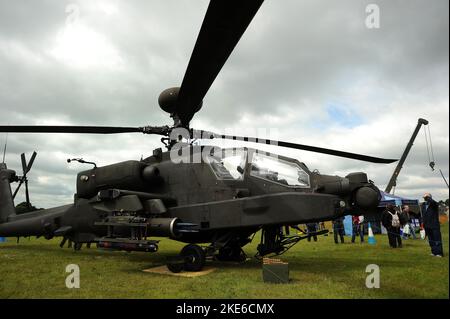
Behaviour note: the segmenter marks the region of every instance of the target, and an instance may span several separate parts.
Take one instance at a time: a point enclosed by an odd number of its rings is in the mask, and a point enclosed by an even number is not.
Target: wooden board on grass
[[[174,273],[170,271],[167,267],[167,266],[163,265],[163,266],[154,267],[152,268],[142,270],[145,271],[143,272],[158,274],[175,276],[184,277],[190,277],[188,278],[203,276],[211,273],[216,270],[216,268],[210,267],[206,267],[201,271],[197,272],[183,271],[179,273]]]

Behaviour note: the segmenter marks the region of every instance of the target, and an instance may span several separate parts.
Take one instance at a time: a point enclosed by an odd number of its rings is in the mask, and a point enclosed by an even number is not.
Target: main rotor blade
[[[183,125],[187,126],[200,105],[204,97],[238,42],[262,4],[264,0],[211,0],[209,5],[198,37],[185,74],[179,93],[176,112]]]
[[[264,139],[258,139],[250,137],[235,136],[227,135],[222,135],[211,132],[193,130],[193,136],[203,139],[214,138],[236,140],[241,141],[257,143],[277,146],[307,151],[330,155],[340,157],[358,160],[368,162],[383,164],[389,164],[398,160],[396,159],[387,159],[370,156],[359,154],[336,150],[312,146],[288,142]]]
[[[133,127],[120,127],[98,126],[43,126],[33,125],[29,126],[13,125],[6,126],[0,126],[0,132],[19,133],[70,133],[93,134],[113,134],[120,133],[139,132],[143,132],[143,128]]]

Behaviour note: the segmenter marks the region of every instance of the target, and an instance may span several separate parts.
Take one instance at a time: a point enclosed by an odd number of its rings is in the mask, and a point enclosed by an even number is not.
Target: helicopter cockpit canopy
[[[259,152],[255,152],[252,157],[252,159],[250,175],[256,177],[287,186],[299,188],[310,188],[310,181],[309,174],[299,165],[295,162],[291,162],[272,155],[267,155]]]
[[[211,154],[207,156],[207,160],[214,173],[218,179],[225,180],[242,180],[244,176],[246,162],[247,156],[247,151],[244,149],[224,149],[220,157]]]
[[[222,149],[221,151],[207,156],[207,161],[217,178],[221,180],[244,180],[245,168],[249,167],[250,172],[250,176],[260,178],[272,183],[280,184],[284,186],[296,188],[310,188],[310,177],[307,171],[294,159],[282,158],[276,155],[256,150],[246,149]],[[247,165],[247,160],[252,162]]]

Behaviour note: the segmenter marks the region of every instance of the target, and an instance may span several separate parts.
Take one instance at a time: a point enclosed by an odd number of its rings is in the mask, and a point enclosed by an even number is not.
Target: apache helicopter
[[[261,230],[261,241],[257,248],[257,257],[283,253],[305,236],[289,234],[289,226],[332,219],[349,214],[358,214],[375,210],[381,198],[379,189],[361,172],[350,173],[345,177],[325,175],[309,170],[305,164],[295,159],[276,155],[249,148],[221,149],[217,147],[194,145],[197,139],[227,139],[275,145],[375,163],[386,164],[397,161],[358,154],[281,141],[261,140],[248,137],[224,135],[190,128],[190,120],[202,107],[204,97],[236,45],[262,4],[264,0],[231,1],[211,0],[202,25],[181,86],[164,90],[158,100],[160,107],[170,115],[174,122],[172,126],[116,127],[94,126],[0,126],[0,132],[21,133],[69,133],[110,134],[135,132],[160,135],[167,150],[155,149],[152,156],[139,160],[131,160],[102,167],[80,159],[68,159],[95,165],[92,169],[80,172],[77,176],[74,203],[16,216],[10,183],[23,181],[4,163],[0,163],[0,237],[43,236],[48,239],[58,236],[62,237],[61,248],[68,239],[77,251],[85,244],[96,243],[99,248],[115,250],[157,252],[159,243],[156,237],[165,237],[187,243],[179,255],[167,260],[170,271],[197,271],[203,268],[206,259],[213,257],[221,261],[242,261],[247,258],[241,248],[251,241],[255,233]]]

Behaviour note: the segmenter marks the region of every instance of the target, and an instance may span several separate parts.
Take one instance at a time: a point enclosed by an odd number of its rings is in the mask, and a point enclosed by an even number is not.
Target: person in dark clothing
[[[362,244],[364,241],[363,222],[363,216],[352,216],[352,244],[353,242],[354,244],[356,235],[359,235]]]
[[[382,225],[386,228],[389,240],[389,244],[391,248],[402,248],[402,242],[400,234],[400,225],[401,227],[400,217],[396,210],[394,205],[388,204],[382,214]]]
[[[440,229],[439,216],[439,206],[437,202],[433,200],[430,193],[425,193],[423,197],[425,202],[421,204],[422,219],[426,235],[428,237],[428,241],[431,248],[431,252],[433,256],[439,257],[443,257],[443,253],[442,238]]]
[[[309,234],[317,232],[317,223],[309,223],[307,224],[306,225],[308,234],[308,238],[306,239],[310,242],[311,240],[311,238],[312,236],[315,242],[317,241],[317,236],[316,234],[312,235]]]
[[[334,240],[337,245],[338,243],[338,235],[340,238],[341,243],[344,243],[344,237],[345,233],[344,229],[344,225],[343,220],[344,222],[344,217],[340,217],[332,221],[333,226]]]
[[[408,225],[409,229],[409,234],[403,234],[403,238],[409,238],[409,236],[412,236],[413,239],[417,239],[415,232],[414,218],[413,214],[410,209],[408,205],[404,205],[402,210],[402,214],[404,217],[405,221],[405,225]]]

